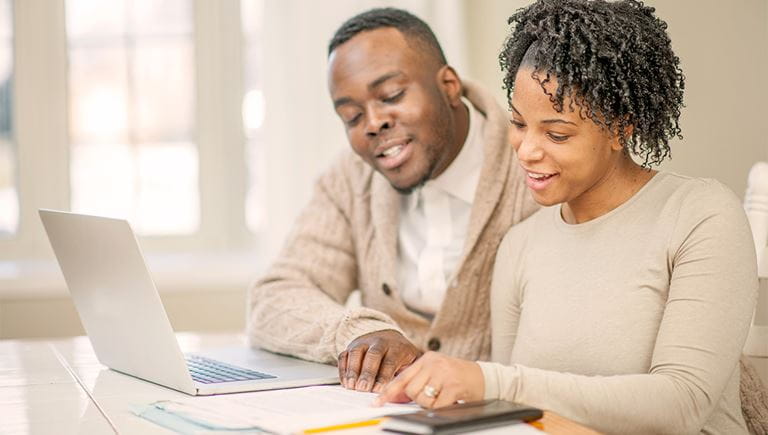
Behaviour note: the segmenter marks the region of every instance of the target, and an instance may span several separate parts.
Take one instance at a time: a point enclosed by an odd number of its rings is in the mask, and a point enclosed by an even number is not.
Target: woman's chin
[[[545,195],[537,194],[536,192],[532,192],[532,196],[535,202],[544,207],[548,207],[553,206],[559,204],[563,202],[561,199],[553,197],[550,195]]]

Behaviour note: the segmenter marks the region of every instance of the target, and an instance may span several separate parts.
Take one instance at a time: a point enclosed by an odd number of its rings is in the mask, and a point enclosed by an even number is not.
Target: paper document
[[[198,425],[201,431],[210,430],[225,431],[260,430],[278,433],[299,433],[305,430],[365,420],[398,413],[414,412],[420,409],[416,404],[397,405],[391,404],[380,407],[373,407],[372,403],[378,394],[358,392],[347,390],[340,386],[314,386],[310,387],[192,398],[176,400],[155,402],[147,408],[135,412],[140,416],[178,432],[189,433],[189,424]],[[172,417],[184,425],[174,425],[172,419],[166,417]]]

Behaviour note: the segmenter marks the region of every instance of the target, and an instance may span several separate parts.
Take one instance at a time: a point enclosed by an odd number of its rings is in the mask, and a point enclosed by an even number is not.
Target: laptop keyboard
[[[186,362],[191,375],[194,381],[207,384],[212,383],[235,382],[240,381],[277,378],[275,376],[243,368],[224,363],[195,355],[185,355]]]

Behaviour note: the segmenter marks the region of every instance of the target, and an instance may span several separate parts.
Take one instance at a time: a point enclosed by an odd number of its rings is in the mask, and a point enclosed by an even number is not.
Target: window
[[[248,189],[245,200],[245,217],[248,228],[253,232],[257,232],[262,226],[265,218],[264,211],[264,190],[265,183],[263,177],[265,172],[263,142],[261,131],[265,113],[265,104],[262,89],[262,28],[263,4],[262,0],[241,0],[241,18],[243,33],[244,96],[242,106],[243,125],[246,142],[246,148],[245,152],[248,172]]]
[[[68,0],[66,6],[69,70],[69,107],[71,207],[73,211],[127,217],[140,235],[192,234],[198,230],[200,223],[200,201],[198,173],[198,151],[194,138],[195,101],[193,5],[191,0],[115,0],[107,2],[99,0]]]
[[[0,0],[0,90],[0,201],[0,283],[5,269],[12,277],[17,263],[41,260],[56,265],[37,212],[39,208],[74,211],[127,218],[140,237],[143,250],[149,257],[215,255],[254,255],[261,235],[249,231],[244,218],[248,179],[242,109],[244,92],[243,43],[240,0],[205,1],[185,0],[68,0],[41,5],[37,2]],[[10,87],[11,65],[15,79]]]
[[[12,92],[13,62],[13,44],[12,7],[11,0],[0,0],[0,237],[14,235],[18,227],[19,215],[19,207],[15,173],[16,162],[13,137],[13,96]]]

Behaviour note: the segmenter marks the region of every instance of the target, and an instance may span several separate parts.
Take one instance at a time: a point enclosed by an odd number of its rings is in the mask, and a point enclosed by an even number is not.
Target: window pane
[[[19,212],[18,194],[16,188],[16,163],[15,150],[13,142],[12,83],[13,71],[12,6],[10,0],[0,0],[0,237],[15,234],[18,228]]]
[[[198,150],[192,139],[195,109],[194,52],[192,29],[192,0],[124,0],[117,2],[86,0],[67,0],[67,15],[70,68],[70,127],[72,143],[71,172],[73,210],[128,218],[138,233],[145,235],[193,234],[199,227]]]
[[[76,144],[72,146],[71,161],[70,165],[72,189],[71,198],[73,210],[80,210],[102,215],[133,218],[136,207],[136,187],[137,181],[136,156],[135,149],[127,144],[116,144],[101,143],[97,144]]]
[[[192,73],[194,57],[192,42],[187,39],[174,38],[170,40],[144,41],[137,44],[133,69],[135,81],[136,132],[138,142],[172,141],[189,139],[191,135],[194,104],[194,78]]]
[[[73,145],[71,166],[72,188],[72,210],[86,210],[95,214],[128,218],[136,229],[141,228],[144,234],[182,234],[194,232],[199,225],[199,206],[197,168],[197,150],[192,143],[160,143],[136,147],[123,144]],[[173,168],[174,177],[168,177],[168,168]],[[100,198],[97,203],[91,198]]]
[[[135,220],[139,227],[152,234],[183,234],[195,231],[199,224],[198,170],[198,153],[193,143],[160,143],[143,145],[138,148],[137,160],[138,174],[138,214]],[[174,177],[168,177],[168,169],[173,168]]]
[[[129,135],[128,128],[128,83],[126,67],[128,52],[121,46],[70,49],[69,63],[70,73],[70,133],[72,142],[76,144],[117,143],[127,143]]]
[[[192,17],[192,2],[188,0],[133,0],[130,5],[131,9],[131,28],[138,34],[149,36],[154,35],[180,35],[184,36],[192,34],[193,29],[192,20],[187,18]]]
[[[128,0],[67,0],[66,5],[66,22],[67,34],[70,41],[85,40],[103,40],[107,38],[112,39],[125,35],[127,23],[126,17]]]
[[[261,139],[261,128],[263,123],[265,111],[265,102],[263,97],[261,72],[262,60],[262,44],[263,0],[241,0],[241,16],[243,39],[244,93],[242,105],[243,126],[246,139],[246,152],[248,175],[248,190],[245,207],[247,227],[255,233],[262,227],[265,218],[263,169],[264,165],[263,147]]]

